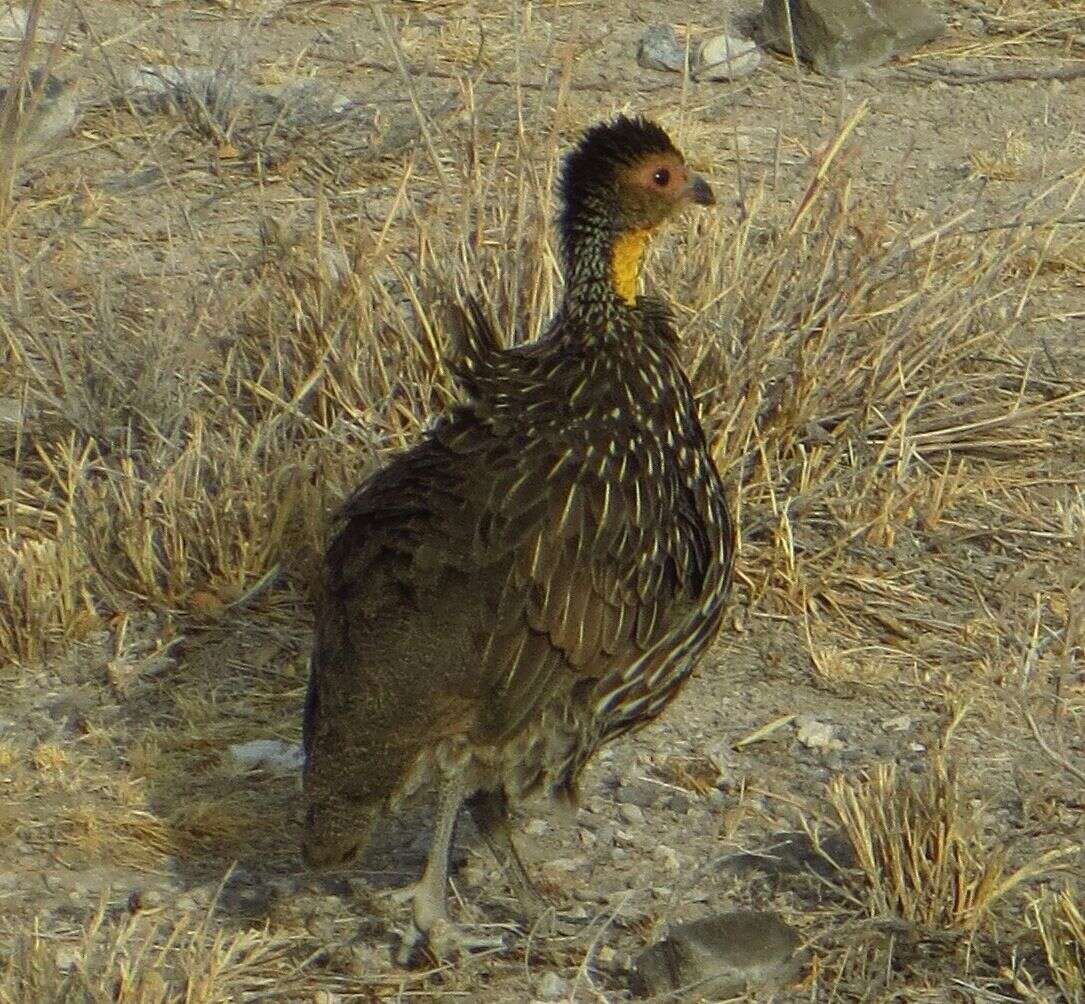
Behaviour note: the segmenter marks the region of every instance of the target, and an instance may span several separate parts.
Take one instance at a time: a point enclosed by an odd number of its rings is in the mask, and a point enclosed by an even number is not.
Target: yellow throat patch
[[[617,237],[613,245],[611,265],[612,280],[614,288],[619,297],[627,304],[632,304],[636,301],[637,283],[642,261],[651,236],[651,231],[647,229],[629,230]]]

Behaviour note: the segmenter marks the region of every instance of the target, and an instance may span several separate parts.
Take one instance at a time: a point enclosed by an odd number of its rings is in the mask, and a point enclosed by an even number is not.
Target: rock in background
[[[700,47],[693,73],[696,80],[735,80],[753,73],[760,66],[761,56],[759,48],[752,40],[721,33],[708,39]]]
[[[637,56],[638,64],[648,69],[683,73],[687,68],[687,58],[692,78],[696,80],[725,81],[740,79],[754,72],[761,63],[761,51],[753,40],[724,33],[714,35],[689,48],[671,24],[654,24],[647,28],[640,39]]]
[[[791,32],[797,55],[811,64],[816,71],[825,75],[847,77],[883,63],[894,56],[904,54],[934,39],[944,31],[945,25],[941,18],[920,0],[763,0],[761,27],[763,43],[788,55],[792,50]]]

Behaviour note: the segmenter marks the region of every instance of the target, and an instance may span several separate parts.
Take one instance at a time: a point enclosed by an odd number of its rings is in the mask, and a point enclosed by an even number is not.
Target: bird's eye
[[[668,169],[664,168],[659,168],[653,175],[652,179],[654,183],[660,187],[664,187],[670,182],[670,173]]]

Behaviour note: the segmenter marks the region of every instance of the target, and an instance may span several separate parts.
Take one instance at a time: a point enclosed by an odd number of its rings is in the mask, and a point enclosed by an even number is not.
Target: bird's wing
[[[638,663],[647,676],[670,655],[659,644],[674,626],[675,617],[692,615],[712,559],[710,542],[690,490],[675,473],[653,467],[654,476],[647,476],[645,459],[632,450],[613,456],[604,448],[544,445],[525,439],[511,464],[506,441],[488,446],[502,455],[486,457],[487,446],[479,448],[479,469],[490,473],[473,481],[476,493],[467,504],[479,514],[475,544],[478,565],[501,577],[490,581],[492,620],[478,627],[483,706],[479,726],[480,738],[495,743],[515,734],[555,695],[575,689],[587,701],[602,677]]]

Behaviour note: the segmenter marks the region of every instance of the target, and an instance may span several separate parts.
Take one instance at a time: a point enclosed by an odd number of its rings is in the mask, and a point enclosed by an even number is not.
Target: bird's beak
[[[699,205],[709,206],[716,204],[716,198],[710,185],[700,175],[692,175],[687,183],[686,194],[691,201]]]

